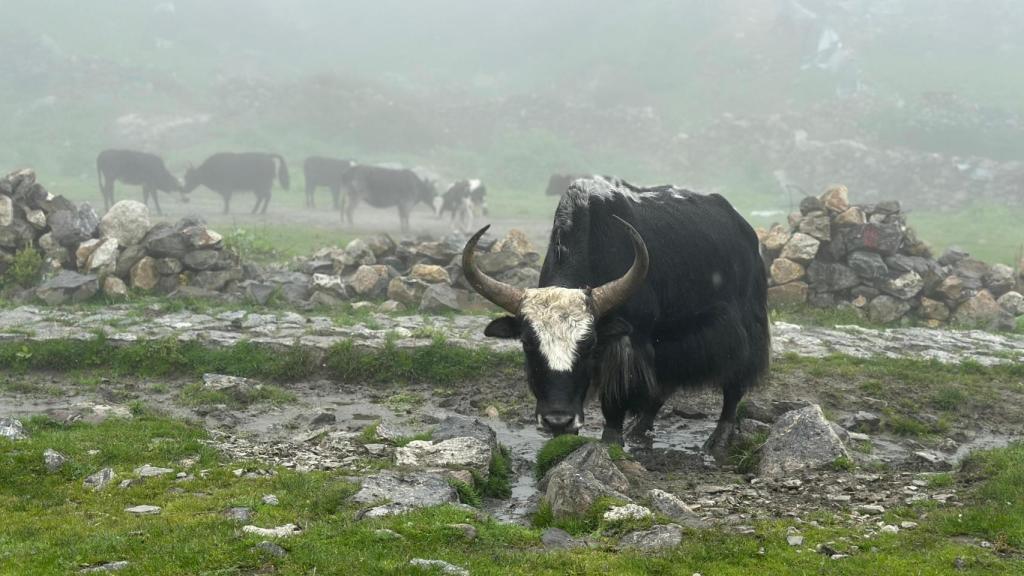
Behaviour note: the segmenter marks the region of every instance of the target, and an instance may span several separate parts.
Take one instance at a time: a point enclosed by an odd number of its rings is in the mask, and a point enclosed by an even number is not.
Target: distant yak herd
[[[443,195],[439,195],[434,181],[420,176],[410,169],[360,164],[350,160],[311,155],[303,164],[306,208],[315,209],[315,191],[324,187],[330,190],[334,208],[349,225],[353,225],[353,212],[362,203],[378,208],[397,208],[402,230],[408,232],[410,211],[419,203],[427,205],[441,218],[448,212],[453,227],[458,230],[471,230],[475,218],[487,213],[486,188],[479,179],[465,179],[454,181]],[[290,188],[290,177],[286,161],[281,155],[268,153],[215,153],[198,166],[188,166],[182,182],[169,171],[161,157],[150,153],[130,150],[105,150],[97,156],[97,174],[106,210],[113,204],[115,183],[142,187],[144,204],[151,205],[162,215],[158,192],[177,193],[181,202],[187,202],[191,192],[201,186],[222,195],[224,214],[229,213],[232,196],[237,192],[252,192],[256,199],[251,213],[266,214],[275,178],[284,191]]]

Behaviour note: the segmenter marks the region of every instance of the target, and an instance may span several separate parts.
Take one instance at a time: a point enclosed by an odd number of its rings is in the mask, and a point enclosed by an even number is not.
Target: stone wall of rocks
[[[809,304],[821,308],[838,307],[849,308],[879,324],[918,321],[930,326],[947,324],[993,328],[1013,328],[1018,317],[1024,316],[1024,283],[1019,272],[1004,264],[986,264],[957,249],[950,249],[937,259],[908,225],[899,202],[884,202],[866,205],[850,205],[846,186],[833,186],[819,197],[805,197],[800,205],[800,212],[791,214],[786,225],[778,224],[768,230],[758,229],[764,256],[770,272],[769,301],[776,306]]]
[[[127,200],[118,202],[101,219],[89,204],[76,205],[62,196],[52,195],[39,183],[31,170],[21,170],[0,178],[0,276],[12,265],[18,251],[30,247],[36,249],[43,259],[43,282],[37,287],[14,296],[24,299],[34,296],[49,304],[85,301],[100,292],[113,299],[126,297],[129,287],[142,291],[170,294],[184,287],[197,287],[203,290],[224,290],[244,276],[236,254],[225,249],[220,235],[210,229],[198,218],[183,219],[175,225],[165,223],[151,224],[147,207],[139,202]]]

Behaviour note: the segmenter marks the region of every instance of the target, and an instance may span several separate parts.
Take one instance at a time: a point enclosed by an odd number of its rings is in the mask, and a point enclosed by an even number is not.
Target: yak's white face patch
[[[478,179],[469,179],[468,182],[468,191],[472,192],[479,188],[482,182]]]
[[[587,296],[583,290],[557,287],[526,289],[520,312],[533,329],[538,339],[541,353],[552,371],[570,371],[577,357],[579,344],[592,331],[594,319],[587,302]]]

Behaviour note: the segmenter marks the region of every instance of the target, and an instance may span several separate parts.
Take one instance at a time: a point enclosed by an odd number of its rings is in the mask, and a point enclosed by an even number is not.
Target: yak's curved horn
[[[489,225],[479,230],[469,239],[462,253],[462,269],[468,283],[481,295],[504,310],[514,315],[518,313],[524,294],[524,290],[496,280],[488,276],[477,268],[474,259],[475,248],[481,236],[489,229]]]
[[[626,301],[643,283],[649,269],[649,255],[645,243],[636,229],[624,220],[616,216],[615,218],[625,226],[633,245],[635,257],[632,266],[622,277],[618,278],[592,290],[592,298],[596,317],[600,318]]]

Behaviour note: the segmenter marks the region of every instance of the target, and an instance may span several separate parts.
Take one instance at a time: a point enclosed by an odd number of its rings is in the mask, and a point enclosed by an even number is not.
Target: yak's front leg
[[[623,445],[623,428],[626,412],[626,408],[616,403],[608,402],[602,399],[602,411],[604,419],[604,426],[601,439],[603,443],[612,444]]]
[[[728,457],[728,450],[737,428],[737,408],[744,394],[744,388],[738,381],[726,385],[724,391],[723,406],[721,414],[715,429],[703,446],[703,450],[714,457],[720,463],[724,463]]]

